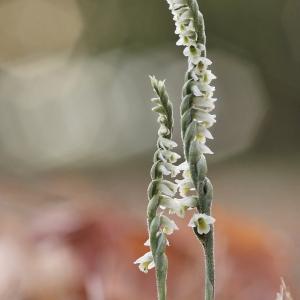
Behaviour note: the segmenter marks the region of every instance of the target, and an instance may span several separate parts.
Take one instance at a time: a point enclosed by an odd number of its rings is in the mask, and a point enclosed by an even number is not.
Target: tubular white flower
[[[216,115],[213,115],[209,113],[201,111],[202,110],[196,110],[196,112],[194,114],[194,120],[203,125],[204,127],[209,128],[213,126],[216,122]]]
[[[162,195],[160,196],[160,200],[159,202],[162,209],[165,209],[176,210],[178,205],[178,202],[176,198],[169,197],[164,195]]]
[[[180,199],[173,198],[167,197],[162,197],[160,201],[161,208],[164,209],[168,209],[170,214],[175,214],[182,219],[185,215],[186,210],[194,207],[198,204],[196,203],[197,199],[195,197],[191,196],[192,197],[187,197]]]
[[[173,20],[176,22],[182,21],[180,22],[191,20],[193,20],[192,14],[189,8],[185,6],[184,6],[172,11],[173,16]]]
[[[215,87],[212,86],[208,84],[207,83],[200,80],[201,81],[195,82],[194,82],[191,88],[192,91],[194,95],[198,97],[206,95],[210,95],[215,91]]]
[[[177,46],[185,46],[189,47],[191,46],[195,46],[195,36],[194,38],[195,33],[191,32],[190,33],[185,35],[181,34],[179,39],[176,43]]]
[[[168,235],[171,235],[174,231],[179,229],[174,221],[167,217],[163,215],[161,215],[161,226],[162,232]]]
[[[159,165],[159,169],[163,175],[167,176],[176,177],[180,172],[180,171],[177,166],[176,166],[171,163],[165,162],[160,164]]]
[[[187,197],[180,199],[180,206],[184,208],[185,210],[196,207],[197,205],[197,197],[195,196],[191,196]]]
[[[200,76],[203,72],[207,70],[207,69],[212,63],[212,61],[211,60],[207,58],[202,56],[198,63],[193,65],[194,64],[190,64],[189,67],[189,71],[191,71],[195,72],[196,75]],[[204,50],[204,46],[202,46],[202,50]]]
[[[190,227],[196,228],[197,231],[199,235],[201,235],[209,233],[210,229],[210,225],[214,224],[215,223],[215,219],[212,217],[205,214],[204,214],[196,213],[198,214],[194,214],[190,221],[188,225]]]
[[[210,112],[215,108],[215,104],[213,103],[217,100],[214,98],[209,98],[204,95],[203,96],[193,97],[192,103],[193,107],[193,108],[205,111],[206,112]]]
[[[189,45],[191,46],[186,47],[183,52],[184,56],[188,57],[190,61],[191,62],[195,65],[197,65],[201,60],[201,56],[202,52],[201,49],[194,45]]]
[[[164,150],[170,149],[170,150],[176,147],[177,147],[177,143],[169,139],[165,138],[161,136],[158,139],[158,146],[161,148],[166,149]]]
[[[172,164],[176,163],[181,156],[175,152],[174,152],[167,150],[160,150],[158,154],[159,158],[164,162],[172,163]]]
[[[147,271],[155,267],[155,265],[153,257],[151,250],[150,252],[148,252],[139,258],[133,263],[135,264],[139,264],[139,268],[142,272],[147,273],[149,272]]]
[[[181,197],[187,197],[191,192],[195,191],[194,185],[191,179],[186,178],[182,180],[176,180],[177,185],[178,183],[179,192]]]
[[[176,211],[173,212],[179,217],[184,218],[186,211],[190,209],[195,208],[197,205],[197,197],[193,196],[188,196],[190,197],[185,197],[181,199],[177,199],[178,203],[178,206]]]
[[[192,34],[190,33],[196,34],[194,26],[193,21],[192,19],[179,19],[179,20],[175,22],[176,29],[175,30],[175,34],[181,35],[185,35]]]
[[[172,197],[176,194],[177,190],[177,185],[167,180],[161,180],[158,185],[158,189],[160,194]]]

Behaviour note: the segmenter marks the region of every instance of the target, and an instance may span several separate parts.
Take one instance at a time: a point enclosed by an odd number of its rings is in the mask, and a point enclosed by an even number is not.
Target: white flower
[[[206,142],[206,139],[213,139],[213,137],[210,132],[207,128],[198,123],[196,129],[196,131],[195,138],[193,138],[199,142],[204,143]]]
[[[187,0],[167,0],[168,3],[170,7],[177,6],[175,5],[180,6],[187,5]]]
[[[205,214],[204,214],[196,213],[198,214],[194,214],[189,223],[188,226],[191,227],[195,228],[196,227],[198,234],[202,235],[203,234],[207,234],[210,230],[210,225],[214,224],[215,220],[214,218]]]
[[[150,239],[149,238],[145,241],[144,245],[148,247],[150,247]],[[168,240],[166,238],[166,245],[169,246],[170,244]],[[158,231],[158,236],[160,234]]]
[[[217,77],[213,74],[211,70],[206,70],[204,74],[202,79],[205,83],[210,84],[213,79],[214,81]]]
[[[177,147],[177,146],[176,142],[173,141],[169,139],[165,138],[161,136],[160,136],[158,140],[158,145],[162,148],[168,150],[168,149],[172,149],[176,147]]]
[[[186,6],[182,6],[175,9],[173,9],[172,12],[173,16],[173,20],[176,22],[182,22],[190,20],[193,20],[193,18],[191,10]]]
[[[162,197],[160,200],[160,204],[162,209],[169,209],[169,213],[172,214],[176,214],[178,217],[183,218],[185,214],[185,212],[189,207],[193,207],[189,204],[193,203],[189,200],[187,198],[181,199],[166,197]]]
[[[158,135],[161,136],[167,135],[171,132],[170,131],[164,123],[163,122],[160,126],[159,130],[158,131]]]
[[[198,139],[197,141],[197,137],[195,137],[195,141],[199,142],[197,144],[197,149],[199,153],[204,154],[214,154],[209,147],[205,145],[201,140],[200,143]]]
[[[192,176],[191,178],[191,173],[189,168],[185,170],[184,170],[182,174],[183,178],[191,180]]]
[[[192,70],[192,76],[195,81],[199,81],[199,80],[204,83],[209,84],[214,80],[217,78],[212,72],[211,70],[206,70],[199,72],[196,71],[199,69],[195,68],[196,69]]]
[[[209,67],[212,63],[212,61],[206,57],[201,57],[201,58],[198,63],[194,65],[190,65],[189,70],[192,71],[190,70],[194,69],[194,71],[199,77],[206,69],[207,71],[208,65]],[[205,48],[202,44],[202,50],[206,49]]]
[[[211,86],[205,82],[201,81],[197,82],[194,82],[191,87],[192,92],[194,96],[199,97],[212,94],[215,90],[215,87]]]
[[[185,171],[185,170],[189,170],[189,166],[187,161],[185,161],[178,166],[180,169],[180,170]]]
[[[178,184],[180,196],[182,197],[186,197],[188,196],[190,192],[195,190],[193,182],[189,179],[185,178],[182,180],[176,180],[177,185]]]
[[[194,114],[194,120],[198,122],[205,127],[208,128],[212,127],[215,122],[216,124],[216,116],[203,111],[197,110]]]
[[[171,175],[171,177],[176,177],[180,172],[180,171],[177,166],[176,166],[171,163],[165,162],[163,162],[159,164],[159,170],[160,170],[162,174],[166,176]]]
[[[178,168],[182,171],[183,171],[182,175],[184,179],[192,180],[191,179],[191,174],[188,163],[189,162],[185,161],[179,165]]]
[[[185,34],[187,35],[181,34],[179,39],[176,43],[177,46],[195,46],[196,42],[197,36],[194,32],[189,32],[191,33]]]
[[[171,235],[174,231],[179,229],[174,221],[163,215],[161,215],[161,226],[162,232],[168,235]]]
[[[200,81],[199,83],[201,91],[205,93],[206,94],[210,95],[215,91],[215,87],[208,84],[204,82]]]
[[[163,162],[176,163],[177,161],[181,156],[178,154],[169,150],[160,150],[158,154],[159,160],[160,158]]]
[[[141,257],[137,259],[134,263],[135,264],[139,264],[139,268],[142,272],[147,273],[149,272],[147,271],[155,267],[155,263],[154,262],[152,252],[150,252],[152,251],[148,252]]]
[[[167,180],[161,180],[158,185],[158,190],[164,195],[172,197],[176,194],[177,190],[177,185]]]
[[[201,97],[205,95],[202,93],[200,88],[198,84],[197,85],[196,83],[192,85],[191,90],[194,96],[197,97]]]
[[[204,111],[208,112],[212,111],[215,107],[215,106],[214,102],[218,99],[214,98],[208,97],[205,95],[201,95],[203,96],[197,96],[193,97],[192,103],[194,108],[203,110]]]
[[[144,245],[148,247],[150,247],[150,239],[149,238],[145,241]]]
[[[175,22],[176,28],[175,33],[179,35],[187,35],[191,33],[195,33],[195,29],[194,24],[192,19],[184,19],[182,20],[177,20],[179,21]]]
[[[197,206],[197,204],[198,198],[195,196],[189,196],[191,197],[186,197],[180,200],[180,205],[185,207],[186,208],[193,208]]]
[[[191,46],[186,47],[183,52],[184,56],[187,56],[191,62],[195,65],[197,65],[201,60],[202,49],[201,49],[197,46],[193,45],[189,45]]]
[[[197,197],[193,196],[189,196],[191,197],[187,197],[180,199],[176,199],[178,202],[178,207],[176,212],[175,212],[178,217],[184,218],[185,214],[187,210],[193,208],[197,206]]]
[[[160,202],[160,207],[163,209],[169,209],[170,211],[170,213],[175,213],[178,209],[179,204],[177,199],[165,196],[161,196],[160,199],[159,204]]]

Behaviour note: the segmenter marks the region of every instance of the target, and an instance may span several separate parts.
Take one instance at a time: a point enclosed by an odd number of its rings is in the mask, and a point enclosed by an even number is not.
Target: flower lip
[[[139,264],[139,267],[140,271],[145,272],[143,273],[148,273],[148,269],[149,270],[155,267],[155,265],[152,253],[150,250],[149,252],[148,252],[139,258],[133,263],[135,264]]]

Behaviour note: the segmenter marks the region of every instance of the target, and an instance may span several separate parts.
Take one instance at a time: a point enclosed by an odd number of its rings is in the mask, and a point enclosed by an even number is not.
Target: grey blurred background
[[[156,138],[157,125],[148,100],[152,95],[147,75],[152,74],[165,79],[177,113],[180,102],[180,92],[186,65],[181,49],[175,46],[174,25],[164,0],[0,0],[0,164],[1,168],[0,199],[2,214],[25,214],[41,204],[56,201],[82,201],[86,199],[122,201],[127,210],[143,215],[146,203],[145,192],[149,179],[148,174]],[[199,3],[205,16],[208,40],[208,53],[214,62],[213,69],[218,78],[216,85],[218,99],[216,112],[218,121],[214,129],[215,140],[210,144],[215,154],[209,160],[211,177],[215,186],[215,202],[226,211],[236,211],[265,224],[283,238],[297,261],[286,276],[293,282],[299,279],[300,241],[299,237],[300,151],[299,129],[300,96],[300,4],[299,0],[266,0],[262,1],[204,0]],[[175,139],[180,143],[179,128],[175,129]]]

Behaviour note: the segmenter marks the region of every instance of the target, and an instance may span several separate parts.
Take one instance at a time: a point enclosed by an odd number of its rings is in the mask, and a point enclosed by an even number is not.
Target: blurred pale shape
[[[54,52],[70,52],[77,41],[82,31],[83,27],[82,18],[75,0],[10,0],[0,2],[0,66],[2,67],[17,60],[25,60],[31,57],[39,55],[47,55]]]
[[[1,237],[0,244],[0,266],[1,270],[0,275],[0,299],[5,299],[18,300],[20,296],[16,290],[15,285],[20,283],[20,278],[21,274],[24,274],[26,263],[24,252],[25,251],[24,246],[22,247],[21,243],[16,242],[13,238]]]
[[[113,75],[111,67],[102,62],[91,59],[74,62],[71,66],[66,64],[56,69],[51,69],[52,61],[48,62],[51,66],[47,67],[48,61],[32,63],[31,68],[26,64],[26,72],[23,72],[21,67],[10,76],[6,76],[0,80],[1,89],[0,94],[0,105],[2,118],[0,132],[1,139],[5,141],[2,148],[4,156],[8,155],[12,160],[19,160],[19,166],[30,166],[36,168],[55,167],[70,163],[87,158],[93,160],[92,154],[100,152],[100,156],[109,153],[109,144],[105,140],[110,128],[106,123],[113,119],[106,115],[109,101],[108,88]],[[34,73],[36,68],[45,72]],[[98,131],[103,128],[103,133]],[[100,140],[104,137],[104,143]]]
[[[285,5],[285,9],[283,11],[283,18],[282,20],[290,48],[292,54],[295,60],[300,61],[300,46],[299,31],[299,27],[298,23],[300,18],[300,4],[299,0],[288,0]]]
[[[76,286],[79,282],[80,272],[79,264],[71,254],[70,250],[63,245],[60,246],[50,242],[43,242],[38,244],[31,258],[30,268],[27,272],[27,276],[24,276],[23,281],[23,293],[30,299],[38,299],[42,300],[59,299],[63,300],[68,299],[69,296],[76,293]]]
[[[211,142],[212,147],[216,153],[217,157],[222,158],[239,153],[244,151],[253,145],[260,129],[268,108],[268,100],[267,93],[258,69],[254,65],[226,52],[217,51],[212,54],[214,64],[213,68],[217,76],[216,87],[216,94],[218,99],[216,106],[217,123],[214,129],[215,133],[215,140]]]
[[[156,138],[157,126],[149,99],[152,94],[147,74],[156,74],[160,79],[167,78],[167,86],[174,104],[176,123],[175,137],[179,142],[179,110],[181,89],[186,65],[185,60],[169,47],[137,54],[114,51],[94,58],[88,57],[80,57],[68,63],[59,57],[60,64],[55,63],[55,58],[41,60],[16,66],[0,76],[0,135],[2,162],[10,166],[14,163],[19,168],[28,167],[41,170],[56,167],[101,164],[117,161],[133,156],[142,154],[153,149]],[[217,105],[216,145],[212,144],[214,150],[220,158],[243,151],[252,144],[257,133],[266,108],[264,91],[259,78],[259,74],[253,66],[227,54],[218,52],[215,56],[216,73],[218,77],[217,88],[220,100]]]

